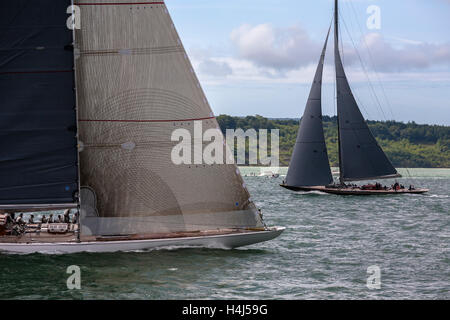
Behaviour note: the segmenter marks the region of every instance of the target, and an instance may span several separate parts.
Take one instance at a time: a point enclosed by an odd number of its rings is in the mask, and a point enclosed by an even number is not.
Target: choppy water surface
[[[123,253],[56,255],[0,255],[0,298],[29,299],[245,299],[450,299],[450,293],[450,169],[409,169],[412,177],[398,180],[405,185],[414,184],[432,189],[428,195],[379,196],[373,197],[339,196],[316,193],[296,193],[277,187],[283,177],[276,179],[249,175],[259,173],[259,169],[243,168],[242,172],[254,200],[263,210],[266,222],[271,225],[280,225],[288,228],[283,235],[274,241],[236,250],[181,249]],[[71,265],[81,266],[82,290],[70,292],[66,286],[66,268]],[[368,266],[377,265],[381,270],[381,290],[369,290],[366,286]]]

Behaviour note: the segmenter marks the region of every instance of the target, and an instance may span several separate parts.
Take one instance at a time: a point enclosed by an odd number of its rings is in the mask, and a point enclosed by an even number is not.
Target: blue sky
[[[320,53],[333,13],[333,0],[165,0],[169,10],[215,114],[228,114],[240,116],[258,114],[268,117],[298,117],[302,115]],[[450,9],[450,0],[341,0],[340,5],[342,47],[344,64],[350,81],[363,113],[369,119],[399,121],[450,125]],[[334,95],[333,42],[329,41],[324,75],[323,108],[325,114],[335,115]],[[381,29],[368,29],[366,22],[370,16],[367,12],[368,7],[374,5],[380,7]]]

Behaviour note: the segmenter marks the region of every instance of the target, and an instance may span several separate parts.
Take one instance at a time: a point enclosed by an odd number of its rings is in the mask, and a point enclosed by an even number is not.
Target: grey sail
[[[339,155],[341,182],[345,181],[399,177],[400,176],[383,151],[372,134],[358,106],[350,88],[343,66],[339,51],[338,4],[335,0],[335,56],[336,78],[337,109],[339,133]]]
[[[317,69],[303,116],[301,122],[297,138],[286,179],[286,185],[291,186],[321,186],[330,184],[333,180],[330,168],[327,150],[323,132],[321,98],[322,78],[324,61],[329,34],[329,30]]]

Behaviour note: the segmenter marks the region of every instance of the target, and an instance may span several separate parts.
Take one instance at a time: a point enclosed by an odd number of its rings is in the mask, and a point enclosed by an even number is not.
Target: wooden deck
[[[182,232],[169,233],[147,234],[120,235],[90,236],[81,236],[81,242],[107,242],[116,241],[145,240],[168,239],[209,236],[222,235],[256,232],[265,231],[265,228],[257,228],[253,229],[222,229],[202,231]],[[4,236],[0,237],[0,243],[50,243],[73,242],[78,242],[77,235],[73,232],[69,232],[65,234],[51,234],[47,232],[36,232],[34,233],[28,233],[18,236]]]

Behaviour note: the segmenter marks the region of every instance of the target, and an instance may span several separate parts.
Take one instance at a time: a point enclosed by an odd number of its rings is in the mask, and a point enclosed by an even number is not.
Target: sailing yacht
[[[174,164],[170,154],[177,143],[170,140],[174,129],[185,129],[194,137],[194,123],[200,123],[203,130],[219,127],[184,49],[164,2],[105,0],[17,0],[0,2],[0,91],[1,99],[0,122],[0,211],[0,251],[25,253],[42,252],[74,253],[83,251],[106,252],[182,246],[234,248],[274,239],[283,232],[284,227],[267,227],[260,212],[252,201],[237,166],[228,164]],[[21,224],[22,228],[10,229],[12,212],[38,212],[71,208],[79,213],[71,223],[50,223]],[[75,15],[77,27],[70,30],[66,23],[71,14]],[[194,149],[192,157],[203,150]]]
[[[396,183],[391,187],[384,187],[379,183],[362,186],[346,185],[345,182],[378,179],[387,179],[401,177],[373,136],[355,100],[345,73],[339,50],[339,27],[338,0],[335,0],[334,31],[334,46],[338,124],[339,162],[339,183],[334,185],[323,130],[322,118],[321,97],[323,67],[330,29],[328,32],[303,116],[294,148],[286,178],[281,187],[296,191],[318,191],[335,194],[352,195],[406,194],[411,193],[418,194],[427,192],[427,189],[405,188]]]

